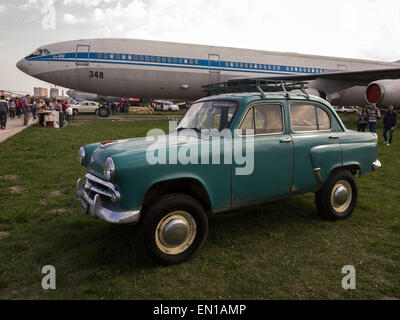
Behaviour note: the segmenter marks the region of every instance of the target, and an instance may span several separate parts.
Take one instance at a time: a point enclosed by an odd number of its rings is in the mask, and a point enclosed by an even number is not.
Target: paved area
[[[4,141],[10,137],[22,131],[28,127],[23,127],[23,116],[21,116],[21,118],[16,117],[16,118],[12,120],[8,118],[6,130],[0,130],[0,143]],[[31,117],[30,121],[28,126],[30,126],[38,121],[37,119],[35,120]]]

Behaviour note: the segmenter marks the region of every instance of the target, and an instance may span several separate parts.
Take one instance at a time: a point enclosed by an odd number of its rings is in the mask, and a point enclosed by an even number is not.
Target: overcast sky
[[[400,0],[338,0],[334,1],[308,0],[130,0],[0,0],[0,89],[18,90],[32,92],[34,86],[49,86],[22,73],[15,66],[16,62],[41,45],[66,40],[103,37],[132,38],[227,46],[255,49],[316,54],[331,56],[390,61],[400,60]]]

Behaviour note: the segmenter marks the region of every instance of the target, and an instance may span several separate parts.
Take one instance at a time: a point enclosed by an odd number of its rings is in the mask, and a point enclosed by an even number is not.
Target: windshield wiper
[[[193,130],[200,133],[202,132],[202,130],[198,128],[187,128],[181,127],[176,130],[179,132],[185,130]]]

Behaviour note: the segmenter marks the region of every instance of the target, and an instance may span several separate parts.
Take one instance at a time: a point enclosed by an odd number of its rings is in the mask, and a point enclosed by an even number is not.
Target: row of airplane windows
[[[100,59],[132,60],[136,61],[140,61],[166,63],[182,64],[195,65],[199,65],[200,63],[198,59],[175,58],[154,56],[140,55],[114,54],[102,53],[98,53],[97,56]],[[223,60],[220,64],[221,67],[239,68],[252,69],[268,70],[283,71],[298,72],[309,73],[324,73],[328,71],[326,69],[305,67],[285,66],[251,63],[233,62],[227,61],[223,62]],[[218,61],[213,60],[212,67],[218,67]]]

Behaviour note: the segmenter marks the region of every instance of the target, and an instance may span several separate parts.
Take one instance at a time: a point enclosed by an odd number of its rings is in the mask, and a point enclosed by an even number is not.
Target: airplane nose
[[[26,61],[27,63],[26,59],[23,59],[19,61],[16,66],[17,66],[18,69],[24,72],[26,72],[27,68],[26,67]]]

